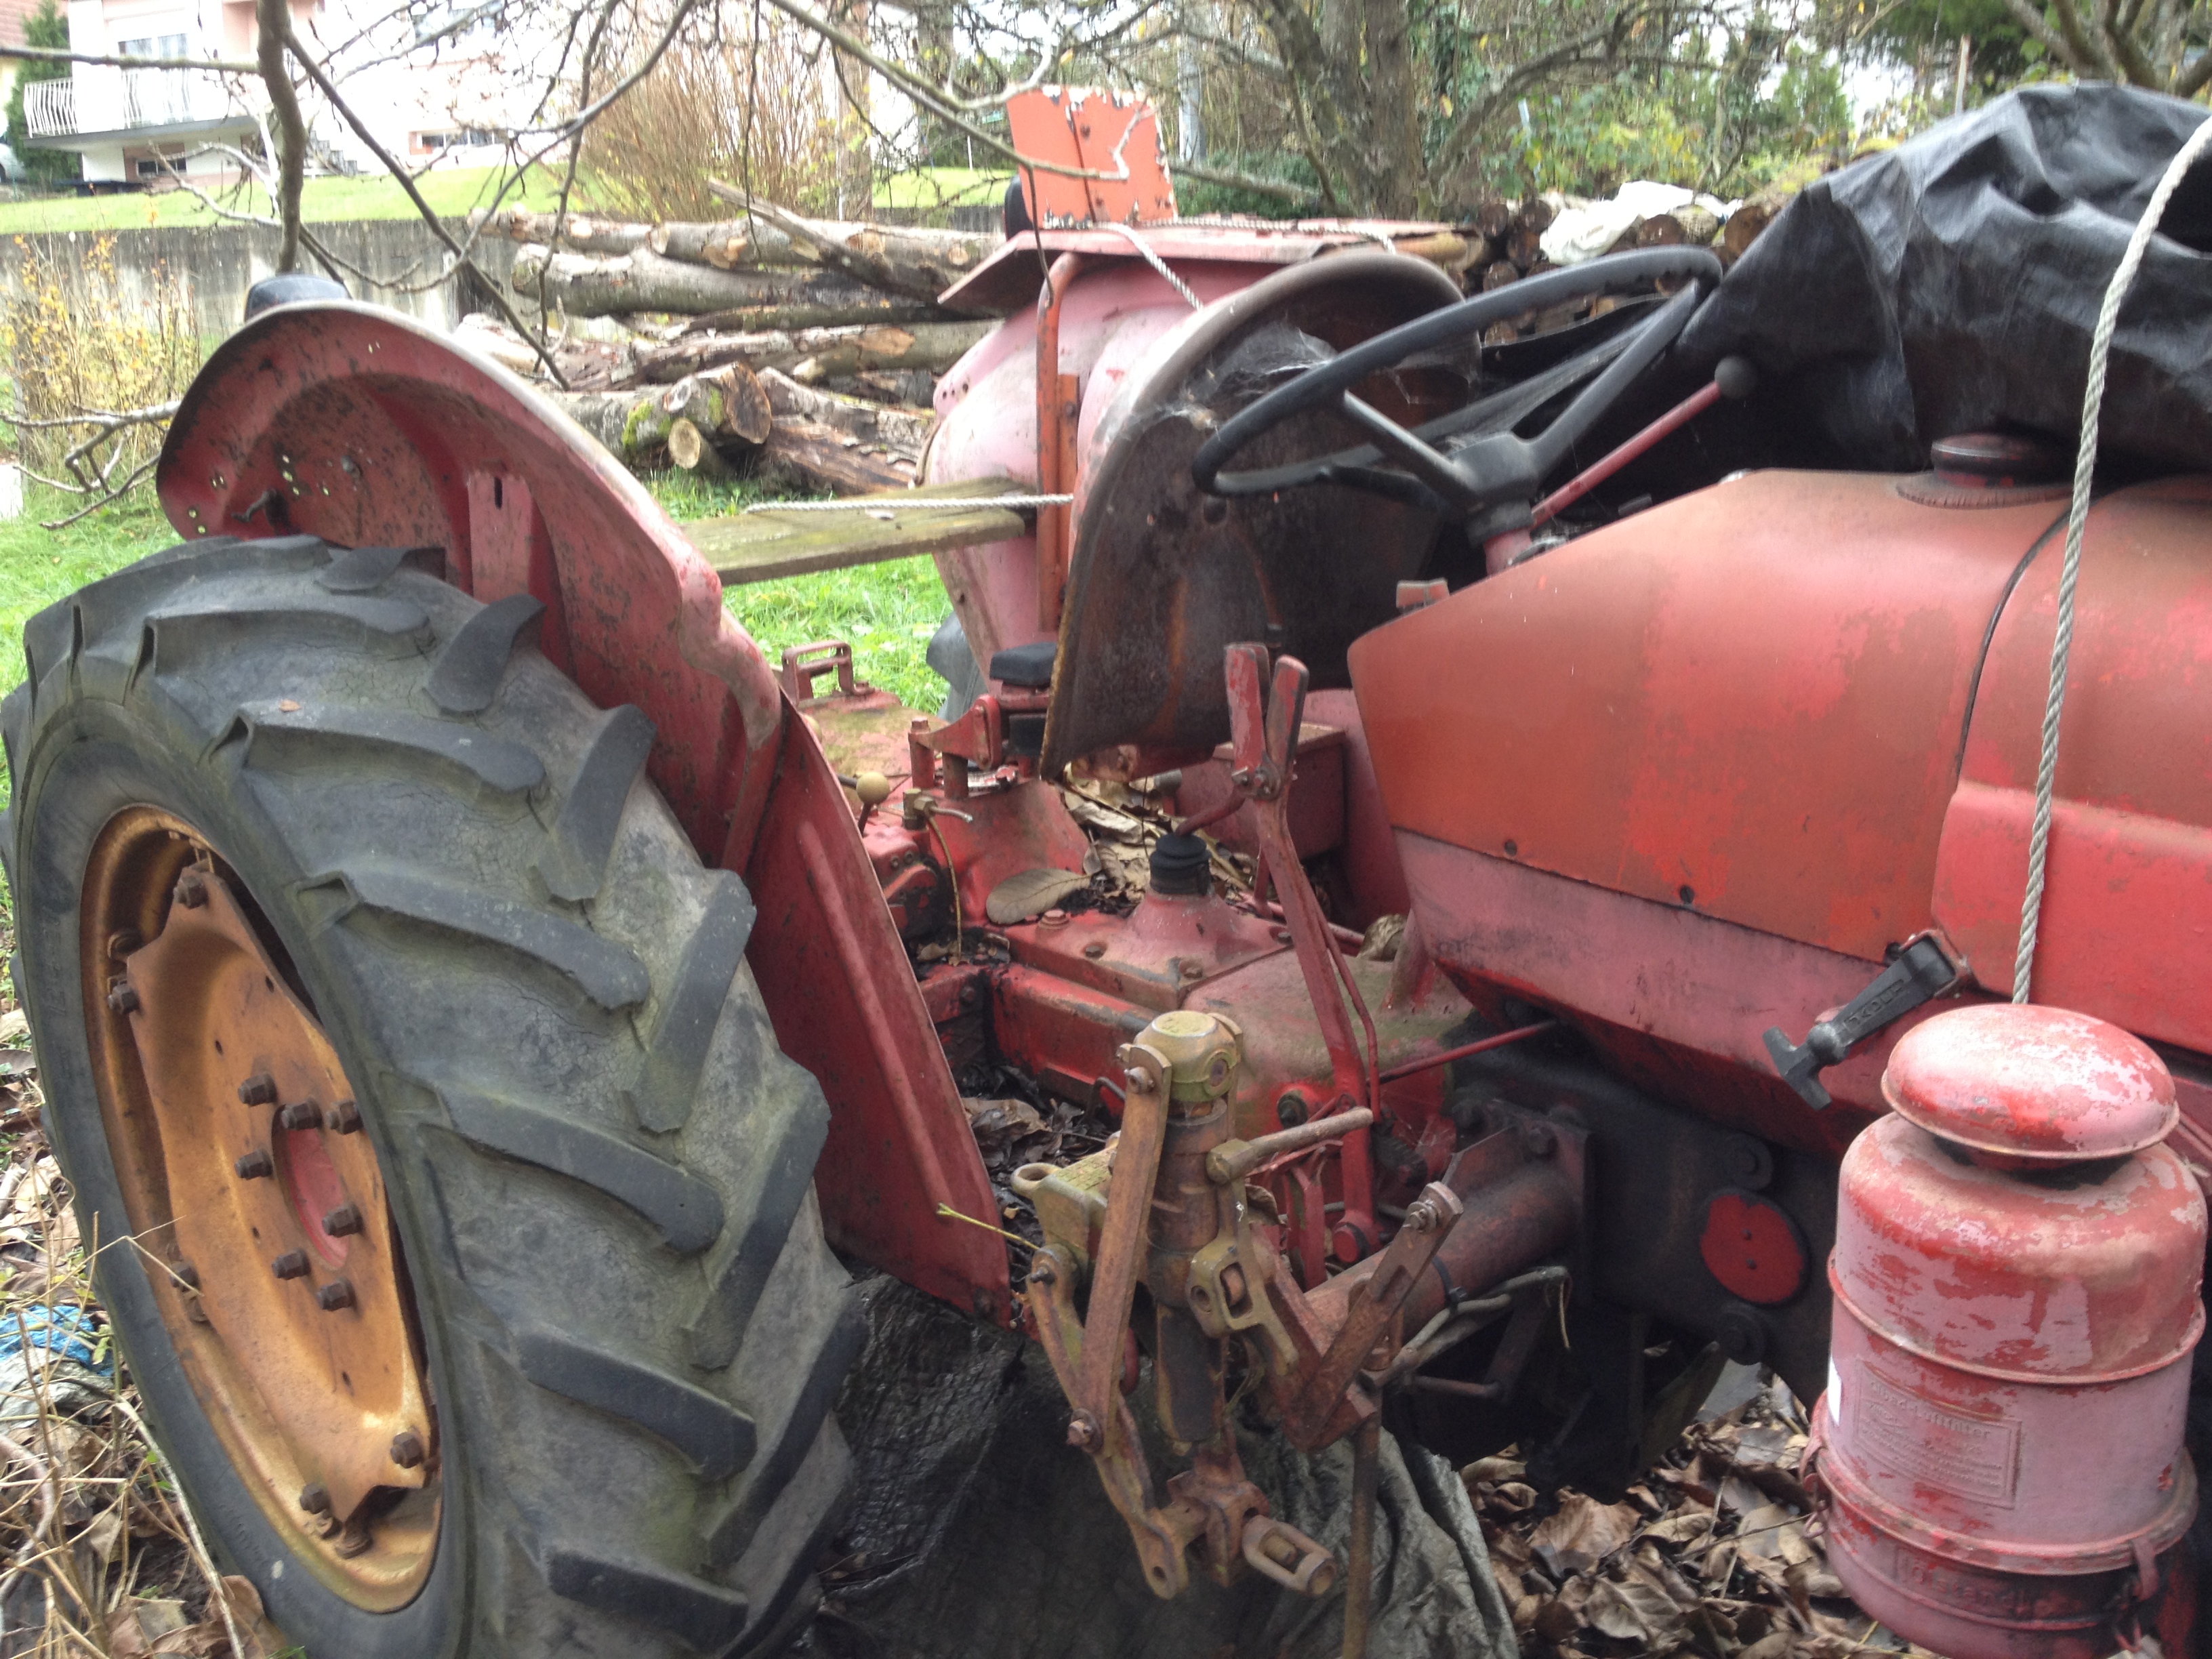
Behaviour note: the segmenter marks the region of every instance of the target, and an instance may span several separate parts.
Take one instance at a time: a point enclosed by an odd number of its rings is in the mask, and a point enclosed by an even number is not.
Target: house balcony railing
[[[207,128],[234,121],[250,126],[254,122],[258,100],[249,101],[258,88],[216,72],[202,70],[125,70],[112,66],[79,66],[71,77],[31,83],[25,89],[25,120],[28,136],[33,139],[191,127]]]

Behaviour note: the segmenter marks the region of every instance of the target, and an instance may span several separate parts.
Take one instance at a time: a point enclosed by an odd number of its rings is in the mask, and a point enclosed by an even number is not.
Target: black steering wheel
[[[1191,468],[1198,489],[1218,496],[1260,495],[1326,482],[1364,489],[1467,523],[1495,508],[1533,501],[1542,482],[1606,410],[1678,336],[1723,267],[1708,249],[1671,246],[1601,258],[1468,298],[1382,333],[1303,373],[1230,418],[1197,452]],[[1656,281],[1687,284],[1628,328],[1552,369],[1409,431],[1351,393],[1352,386],[1420,352],[1475,337],[1498,320]],[[1373,440],[1371,445],[1261,471],[1228,473],[1224,465],[1257,439],[1299,414],[1333,404]],[[1595,376],[1536,437],[1523,440],[1510,429],[1522,417],[1593,373]]]

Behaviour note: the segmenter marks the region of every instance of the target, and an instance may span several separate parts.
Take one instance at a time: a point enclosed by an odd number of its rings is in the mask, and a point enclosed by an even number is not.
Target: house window
[[[161,157],[137,158],[134,164],[136,175],[138,179],[150,180],[182,173],[181,164]]]
[[[181,58],[188,55],[188,36],[184,33],[124,40],[118,43],[118,55],[131,57]]]
[[[410,147],[416,154],[435,155],[453,148],[495,145],[501,142],[498,135],[491,131],[480,129],[457,129],[445,131],[420,132],[411,135]]]

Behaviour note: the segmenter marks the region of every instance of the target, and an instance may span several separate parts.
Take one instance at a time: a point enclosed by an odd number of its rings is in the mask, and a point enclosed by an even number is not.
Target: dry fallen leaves
[[[174,1480],[148,1439],[126,1373],[110,1389],[84,1367],[56,1362],[44,1347],[32,1346],[0,1391],[0,1659],[138,1659],[173,1655],[200,1659],[271,1659],[287,1648],[246,1580],[218,1578],[185,1511]],[[17,1013],[0,1014],[0,1329],[35,1329],[50,1310],[64,1325],[72,1310],[98,1310],[69,1189],[36,1125],[40,1101],[35,1065]],[[96,1334],[98,1360],[112,1362],[112,1346],[104,1327]]]
[[[1685,1653],[1719,1659],[1844,1659],[1860,1654],[1922,1654],[1852,1605],[1826,1565],[1808,1498],[1795,1471],[1805,1443],[1802,1408],[1778,1384],[1713,1421],[1693,1425],[1647,1480],[1610,1504],[1571,1488],[1540,1496],[1513,1453],[1481,1459],[1462,1472],[1481,1519],[1497,1577],[1528,1659],[1612,1659]]]

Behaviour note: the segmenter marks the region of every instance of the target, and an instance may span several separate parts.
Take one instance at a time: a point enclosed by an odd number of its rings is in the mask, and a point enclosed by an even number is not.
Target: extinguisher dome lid
[[[1884,1098],[1899,1115],[1934,1134],[1966,1146],[2021,1160],[2055,1163],[2094,1160],[2136,1152],[2166,1139],[2179,1117],[2173,1079],[2166,1066],[2145,1043],[2112,1024],[2077,1012],[2031,1005],[1991,1004],[1946,1012],[1911,1029],[1893,1048],[1883,1079]]]

